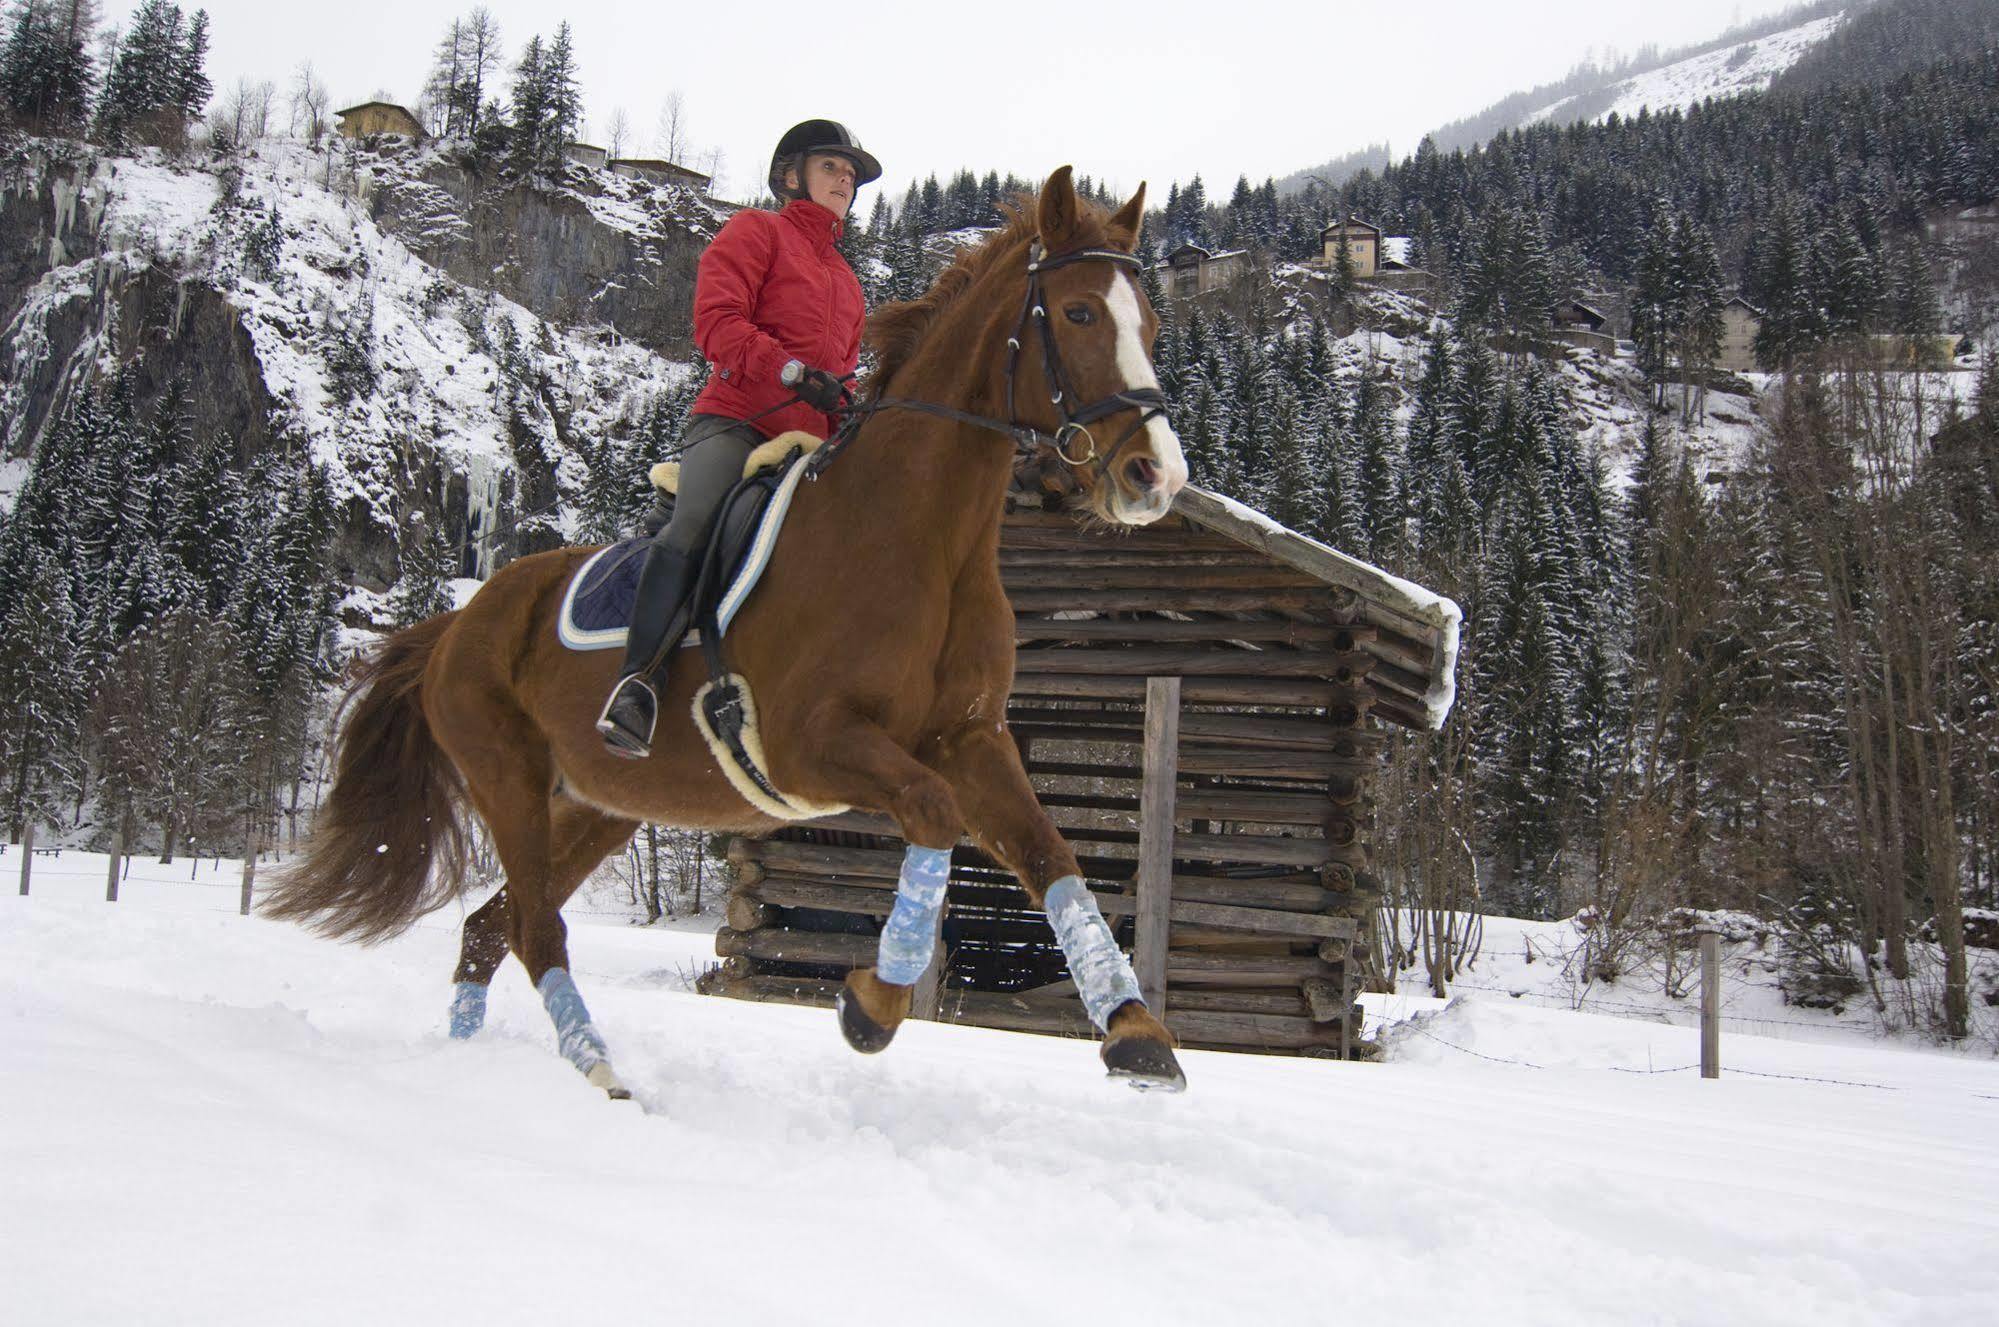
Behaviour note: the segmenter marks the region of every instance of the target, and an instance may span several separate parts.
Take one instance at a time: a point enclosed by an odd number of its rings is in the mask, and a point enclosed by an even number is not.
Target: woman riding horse
[[[924,298],[878,310],[870,333],[879,358],[867,419],[837,459],[797,493],[762,578],[717,645],[755,703],[767,781],[797,808],[857,808],[890,816],[907,849],[875,964],[852,971],[840,992],[838,1026],[854,1049],[878,1052],[893,1036],[934,953],[953,850],[963,837],[1016,875],[1030,902],[1045,911],[1111,1072],[1140,1086],[1181,1086],[1170,1033],[1150,1010],[1062,832],[1039,804],[1005,720],[1014,667],[1016,622],[999,571],[999,538],[1009,483],[1023,457],[1055,456],[1101,521],[1136,526],[1164,518],[1188,474],[1149,356],[1157,324],[1136,279],[1144,188],[1114,213],[1078,197],[1066,166],[1001,230],[953,264]],[[672,651],[657,685],[661,722],[646,760],[614,758],[591,727],[613,661],[566,647],[557,628],[564,590],[595,550],[563,549],[521,558],[495,573],[466,606],[398,632],[359,664],[333,785],[306,853],[290,862],[263,910],[345,938],[376,941],[468,890],[466,813],[476,812],[504,869],[505,885],[465,920],[451,1019],[453,1036],[472,1036],[483,1022],[488,984],[509,952],[519,958],[555,1025],[562,1054],[611,1095],[627,1095],[570,973],[562,904],[643,821],[715,832],[766,834],[789,818],[748,799],[724,773],[691,715],[708,673],[699,651]]]
[[[662,665],[685,628],[690,593],[720,502],[740,477],[745,460],[758,444],[784,431],[803,430],[824,440],[837,423],[831,414],[846,398],[844,382],[855,371],[866,312],[861,287],[836,245],[858,186],[878,180],[882,167],[840,123],[816,118],[793,126],[778,142],[769,170],[770,188],[787,203],[778,214],[747,208],[725,223],[700,260],[694,302],[694,338],[712,368],[684,435],[682,468],[673,515],[648,549],[633,608],[622,675],[596,724],[612,754],[639,760],[649,755],[657,717]]]

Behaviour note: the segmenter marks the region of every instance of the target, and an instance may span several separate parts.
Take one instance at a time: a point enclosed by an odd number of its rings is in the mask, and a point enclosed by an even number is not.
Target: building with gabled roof
[[[383,134],[397,135],[421,142],[427,136],[421,124],[412,112],[398,104],[382,101],[368,101],[336,112],[337,130],[341,136],[356,140]]]

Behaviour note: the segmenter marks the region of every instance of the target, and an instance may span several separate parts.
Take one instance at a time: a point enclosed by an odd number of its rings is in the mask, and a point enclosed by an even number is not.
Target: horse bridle
[[[1005,379],[1005,421],[933,403],[905,398],[876,397],[850,406],[838,436],[813,456],[816,475],[874,413],[883,410],[906,410],[961,422],[1008,435],[1021,456],[1031,455],[1042,446],[1051,446],[1062,461],[1075,467],[1093,463],[1094,478],[1100,481],[1122,449],[1156,417],[1164,416],[1168,406],[1163,392],[1156,388],[1137,388],[1114,393],[1072,411],[1073,390],[1048,322],[1041,273],[1083,261],[1102,260],[1139,270],[1143,267],[1137,256],[1116,249],[1086,248],[1050,258],[1038,239],[1030,246],[1026,295],[1008,345]],[[1031,326],[1038,328],[1051,403],[1061,412],[1064,421],[1053,434],[1019,422],[1015,402],[1019,361]],[[1139,418],[1100,456],[1090,425],[1127,409],[1140,411]],[[1089,441],[1087,454],[1072,456],[1070,446],[1078,436]]]

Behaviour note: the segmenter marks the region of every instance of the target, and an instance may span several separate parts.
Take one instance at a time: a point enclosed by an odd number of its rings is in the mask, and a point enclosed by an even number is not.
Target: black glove
[[[831,413],[847,403],[848,397],[846,386],[841,378],[822,369],[807,369],[799,383],[793,390],[796,397],[823,413]]]

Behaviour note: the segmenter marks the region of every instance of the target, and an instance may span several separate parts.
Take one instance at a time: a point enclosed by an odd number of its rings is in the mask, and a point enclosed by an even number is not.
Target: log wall
[[[1018,657],[1008,723],[1043,802],[1078,853],[1088,882],[1149,989],[1162,990],[1165,1020],[1185,1046],[1334,1057],[1356,1051],[1359,1027],[1355,993],[1380,892],[1370,872],[1371,789],[1383,742],[1376,720],[1418,726],[1436,643],[1370,606],[1364,594],[1305,573],[1180,516],[1132,532],[1089,533],[1068,515],[1010,512],[1002,534],[1001,568],[1016,612]],[[735,882],[705,992],[753,1000],[829,1005],[849,967],[873,963],[879,930],[892,905],[903,845],[886,818],[852,813],[728,846]],[[1092,1034],[1045,920],[1000,866],[964,843],[954,853],[935,1018],[1060,1036]]]

